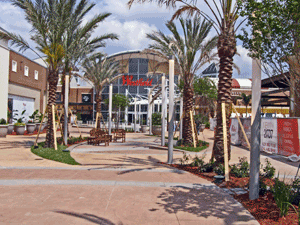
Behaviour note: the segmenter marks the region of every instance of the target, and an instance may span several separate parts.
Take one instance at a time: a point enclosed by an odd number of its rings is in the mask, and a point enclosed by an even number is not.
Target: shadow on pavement
[[[76,217],[81,218],[94,223],[96,224],[105,225],[116,225],[116,224],[112,222],[107,219],[90,214],[84,213],[78,213],[65,211],[59,210],[55,210],[52,212],[54,212],[67,215]],[[121,222],[117,224],[119,225],[123,225],[123,223]]]
[[[235,222],[247,221],[254,220],[250,213],[245,214],[247,211],[242,205],[238,203],[230,196],[226,194],[220,194],[221,190],[219,188],[207,187],[201,187],[191,188],[179,186],[172,188],[168,189],[162,193],[158,196],[159,202],[157,202],[158,205],[164,208],[165,211],[169,213],[176,213],[180,219],[181,213],[179,212],[193,214],[198,218],[204,218],[213,217],[223,219],[225,224],[231,224]],[[189,219],[193,220],[191,214]]]

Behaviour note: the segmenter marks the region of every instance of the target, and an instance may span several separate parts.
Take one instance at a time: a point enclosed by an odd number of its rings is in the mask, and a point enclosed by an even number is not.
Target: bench
[[[109,135],[105,132],[100,129],[93,128],[90,132],[90,137],[88,137],[88,144],[90,144],[99,145],[99,144],[104,142],[106,143],[105,145],[107,145],[107,140],[108,139],[108,146],[109,144],[109,140],[111,143],[112,139],[112,135]]]
[[[126,136],[125,138],[125,133],[126,133],[124,129],[118,129],[114,130],[114,140],[116,143],[118,139],[121,139],[123,144],[124,141],[125,143]]]

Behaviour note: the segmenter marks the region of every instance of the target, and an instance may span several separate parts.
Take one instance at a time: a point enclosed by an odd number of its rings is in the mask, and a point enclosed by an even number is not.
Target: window
[[[34,74],[35,80],[38,80],[38,71],[35,70]]]
[[[82,102],[85,103],[90,103],[91,101],[91,94],[82,94]]]
[[[12,63],[12,70],[13,72],[17,72],[17,62],[13,60]]]
[[[24,74],[25,76],[29,76],[29,68],[30,67],[26,66],[24,68]]]

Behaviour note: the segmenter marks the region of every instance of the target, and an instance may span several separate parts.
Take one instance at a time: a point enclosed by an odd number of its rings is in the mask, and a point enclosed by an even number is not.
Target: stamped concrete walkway
[[[259,224],[246,209],[231,196],[213,184],[203,179],[188,173],[160,164],[159,161],[165,162],[167,158],[167,151],[155,147],[161,141],[157,138],[140,134],[128,134],[126,143],[113,143],[108,147],[101,146],[97,147],[81,145],[72,150],[71,154],[82,166],[71,166],[43,159],[32,154],[29,148],[32,144],[35,136],[28,137],[9,136],[5,139],[0,139],[0,224],[101,224],[105,225],[138,224],[198,224]],[[178,161],[182,156],[182,152],[174,150],[174,161]],[[207,130],[205,134],[207,140],[211,134]],[[72,129],[71,133],[75,136],[77,132]],[[87,135],[88,130],[83,130],[83,134]],[[209,156],[211,146],[206,152]]]

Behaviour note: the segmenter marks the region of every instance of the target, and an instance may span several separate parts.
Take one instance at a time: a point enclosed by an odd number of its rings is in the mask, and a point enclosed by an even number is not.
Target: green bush
[[[180,160],[180,164],[183,165],[184,165],[189,161],[190,157],[191,156],[187,156],[185,152],[183,152],[183,156]]]
[[[264,160],[266,161],[266,165],[263,169],[264,173],[262,175],[267,178],[273,178],[275,174],[276,169],[273,167],[268,159]]]
[[[203,166],[205,162],[204,161],[205,155],[204,155],[200,158],[197,156],[196,156],[191,160],[193,160],[191,164],[191,166],[196,167],[202,167]]]
[[[6,125],[7,123],[5,119],[3,118],[1,119],[0,120],[0,125]]]
[[[219,164],[219,165],[214,167],[213,170],[216,174],[221,175],[225,175],[225,168],[223,164]]]
[[[291,186],[284,183],[284,179],[283,181],[279,181],[278,177],[276,178],[275,179],[275,183],[272,189],[274,199],[280,211],[280,216],[286,216],[288,212],[290,206],[291,206],[295,209],[293,205],[290,203],[292,199],[292,190]]]
[[[249,177],[250,167],[246,157],[245,157],[240,158],[239,156],[239,163],[234,165],[230,166],[230,173],[236,177],[240,177],[238,178],[245,177]]]
[[[161,125],[161,113],[156,113],[158,112],[152,114],[152,125]]]
[[[212,172],[215,166],[215,162],[213,161],[208,162],[210,163],[205,164],[200,168],[200,172]]]
[[[210,123],[208,122],[205,123],[205,128],[210,128]]]

